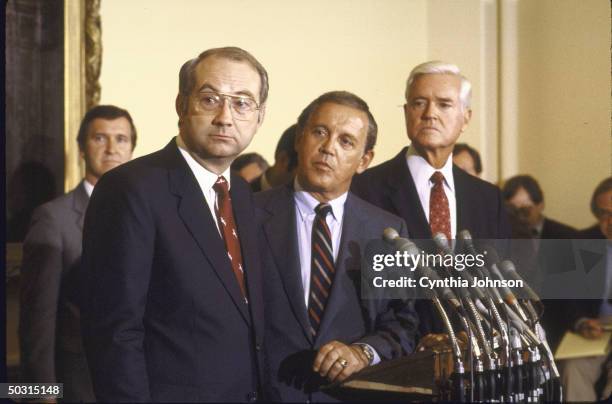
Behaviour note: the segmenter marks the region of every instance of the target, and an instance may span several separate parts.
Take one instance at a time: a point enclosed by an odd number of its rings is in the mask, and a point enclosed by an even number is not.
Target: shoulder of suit
[[[76,193],[81,184],[79,184],[76,188],[37,207],[34,212],[35,217],[37,215],[52,213],[55,213],[62,210],[70,210],[73,205],[73,201]]]
[[[370,203],[351,192],[350,194],[352,206],[352,210],[361,215],[369,221],[373,221],[397,225],[402,224],[403,219]]]
[[[478,192],[484,192],[494,194],[500,194],[501,192],[499,188],[495,185],[482,179],[469,174],[462,170],[457,167],[456,170],[454,167],[453,173],[455,177],[455,187],[459,179],[459,183],[464,185],[468,188],[473,189],[478,189]]]
[[[266,206],[270,203],[275,201],[282,197],[286,197],[287,193],[291,193],[291,190],[288,189],[289,185],[285,184],[264,191],[258,192],[253,194],[253,199],[256,206],[262,208]]]

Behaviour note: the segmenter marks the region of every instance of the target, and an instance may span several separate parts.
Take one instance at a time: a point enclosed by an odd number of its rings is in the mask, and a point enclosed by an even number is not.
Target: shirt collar
[[[83,183],[84,187],[87,194],[90,198],[94,188],[94,185],[93,185],[85,179],[84,178]]]
[[[440,170],[436,169],[429,164],[425,158],[418,154],[418,153],[414,147],[409,147],[406,153],[406,158],[409,169],[414,181],[417,186],[424,184],[429,184],[430,179],[435,171],[440,171],[444,176],[445,182],[448,187],[453,193],[455,192],[454,185],[453,167],[452,158],[452,152],[449,156],[443,167]]]
[[[303,221],[309,216],[314,216],[315,212],[314,210],[320,203],[308,192],[303,190],[296,176],[294,180],[294,199],[296,203],[298,213]],[[345,192],[345,193],[334,199],[327,202],[331,207],[332,211],[332,219],[339,222],[343,218],[344,206],[349,192]]]
[[[178,148],[184,158],[195,176],[198,183],[203,192],[207,192],[210,191],[220,175],[218,175],[208,170],[195,160],[188,151],[177,144]],[[231,189],[230,168],[228,167],[221,175],[225,178],[228,184],[228,189]]]

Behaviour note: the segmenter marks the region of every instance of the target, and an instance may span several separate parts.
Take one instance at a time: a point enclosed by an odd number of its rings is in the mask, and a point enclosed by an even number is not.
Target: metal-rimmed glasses
[[[229,104],[232,115],[235,119],[242,120],[250,120],[253,116],[254,112],[260,109],[259,105],[253,98],[243,95],[234,95],[211,91],[203,91],[196,94],[196,98],[199,106],[205,111],[212,112],[216,112],[223,107],[223,101],[226,100]]]

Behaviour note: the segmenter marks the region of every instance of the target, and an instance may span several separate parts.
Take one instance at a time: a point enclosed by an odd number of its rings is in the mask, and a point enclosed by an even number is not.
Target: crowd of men
[[[453,240],[461,230],[468,229],[474,238],[507,239],[518,231],[530,238],[579,238],[577,231],[543,216],[543,194],[534,178],[521,176],[508,180],[502,190],[478,177],[483,168],[477,150],[456,142],[471,120],[471,85],[454,64],[426,62],[413,68],[404,90],[407,146],[390,160],[370,169],[378,134],[377,123],[364,99],[347,91],[330,91],[314,99],[280,138],[272,167],[259,155],[241,155],[264,121],[268,91],[268,73],[255,57],[241,48],[213,48],[182,64],[175,106],[180,130],[163,149],[129,162],[136,143],[136,129],[128,112],[115,106],[98,106],[86,113],[77,139],[85,166],[85,177],[75,190],[37,209],[24,244],[20,329],[22,382],[64,382],[64,400],[92,402],[175,401],[328,401],[338,399],[322,386],[345,379],[371,365],[411,354],[422,337],[444,331],[441,322],[428,300],[362,298],[359,273],[368,241],[380,238],[385,228],[394,227],[401,236],[425,240],[440,232]],[[592,209],[600,225],[582,233],[583,237],[612,239],[612,181],[609,177],[594,193]],[[609,309],[604,300],[580,309],[565,326],[593,338],[602,334],[602,319]],[[593,397],[581,390],[577,399],[596,398],[593,386],[605,363],[605,357],[579,386],[593,388]],[[592,362],[568,365],[567,382],[575,381]],[[515,208],[508,221],[507,204]]]

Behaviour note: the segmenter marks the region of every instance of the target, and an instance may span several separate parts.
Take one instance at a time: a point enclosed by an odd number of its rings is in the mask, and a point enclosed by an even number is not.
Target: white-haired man
[[[509,238],[510,230],[500,192],[496,187],[459,169],[452,161],[452,151],[460,135],[468,126],[472,113],[470,108],[471,94],[471,85],[456,65],[437,61],[431,61],[416,66],[409,75],[406,86],[404,111],[407,134],[412,143],[392,159],[366,171],[353,179],[352,191],[362,198],[406,220],[410,237],[416,240],[431,239],[432,235],[441,232],[451,239],[460,231],[466,229],[476,238],[486,239]],[[427,301],[418,301],[416,307],[419,314],[421,335],[443,331],[442,324]]]

